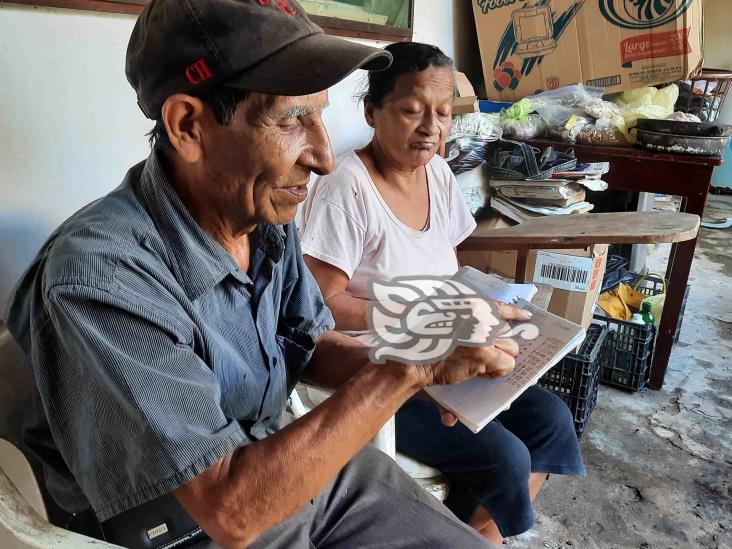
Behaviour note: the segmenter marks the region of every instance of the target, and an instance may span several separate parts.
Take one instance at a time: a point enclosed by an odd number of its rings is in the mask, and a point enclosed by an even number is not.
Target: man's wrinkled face
[[[310,173],[325,174],[334,169],[334,161],[329,139],[322,120],[322,113],[328,102],[327,90],[307,96],[279,96],[257,93],[252,93],[240,103],[233,121],[227,127],[212,123],[206,125],[203,146],[203,155],[207,179],[213,187],[206,190],[231,219],[240,220],[242,227],[257,223],[286,224],[294,219],[298,205],[306,199]]]

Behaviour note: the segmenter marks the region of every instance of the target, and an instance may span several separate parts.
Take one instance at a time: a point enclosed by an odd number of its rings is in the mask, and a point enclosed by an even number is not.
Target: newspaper
[[[585,330],[581,326],[543,310],[522,298],[518,287],[512,290],[510,285],[496,278],[472,269],[468,270],[464,268],[455,276],[457,280],[465,280],[484,297],[491,300],[512,301],[522,308],[530,311],[533,315],[530,321],[514,327],[512,336],[519,344],[520,349],[513,372],[506,377],[493,379],[478,377],[455,385],[433,386],[426,389],[427,393],[442,406],[454,413],[461,422],[472,431],[477,433],[529,387],[536,383],[542,375],[555,365],[569,352],[578,346],[585,337]],[[525,338],[528,333],[533,337]]]

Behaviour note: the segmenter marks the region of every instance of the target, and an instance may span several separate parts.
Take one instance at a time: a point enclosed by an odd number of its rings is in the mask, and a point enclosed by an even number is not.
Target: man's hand
[[[505,376],[513,370],[519,349],[518,344],[512,339],[496,339],[492,345],[485,347],[460,347],[447,359],[431,365],[425,365],[421,367],[431,370],[432,380],[428,385],[458,383],[479,375],[492,378]],[[443,425],[453,427],[457,422],[457,417],[450,411],[440,407]]]
[[[526,321],[531,319],[531,313],[512,305],[496,301],[495,306],[497,311],[504,320],[521,321]],[[495,350],[502,351],[513,359],[517,356],[519,350],[518,345],[514,340],[510,339],[501,338],[494,341],[491,346]],[[515,362],[510,366],[510,370],[505,368],[501,369],[501,364],[506,364],[502,362],[498,364],[486,364],[487,373],[479,374],[489,377],[500,377],[509,373],[513,370]],[[450,411],[438,405],[441,413],[441,419],[443,424],[449,427],[455,426],[459,419]],[[455,360],[460,360],[464,357],[459,356],[455,356],[455,353],[465,353],[466,351],[460,351],[467,348],[458,348],[451,358],[455,357]]]

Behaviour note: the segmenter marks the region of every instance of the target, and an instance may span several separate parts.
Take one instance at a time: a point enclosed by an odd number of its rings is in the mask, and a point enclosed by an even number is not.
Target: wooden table
[[[573,148],[580,162],[610,162],[610,172],[603,177],[610,189],[675,195],[682,197],[681,211],[702,216],[710,187],[714,167],[723,164],[720,156],[710,157],[653,153],[634,148],[574,145],[547,140],[533,140],[528,143],[538,147],[553,147],[558,150]],[[693,239],[672,245],[666,272],[668,286],[663,313],[657,335],[655,352],[650,372],[650,388],[658,390],[662,387],[681,311],[683,300],[694,255],[697,239]]]
[[[696,238],[700,224],[700,217],[693,214],[677,212],[619,212],[592,214],[574,214],[567,216],[549,216],[533,218],[511,227],[499,229],[478,229],[458,247],[462,251],[517,250],[516,282],[524,283],[527,275],[526,270],[529,251],[533,249],[573,249],[599,244],[652,244],[685,242]]]

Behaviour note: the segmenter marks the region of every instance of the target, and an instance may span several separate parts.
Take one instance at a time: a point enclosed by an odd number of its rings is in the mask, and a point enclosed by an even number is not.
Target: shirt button
[[[273,367],[277,365],[278,361],[278,358],[277,357],[273,357],[272,362]]]

